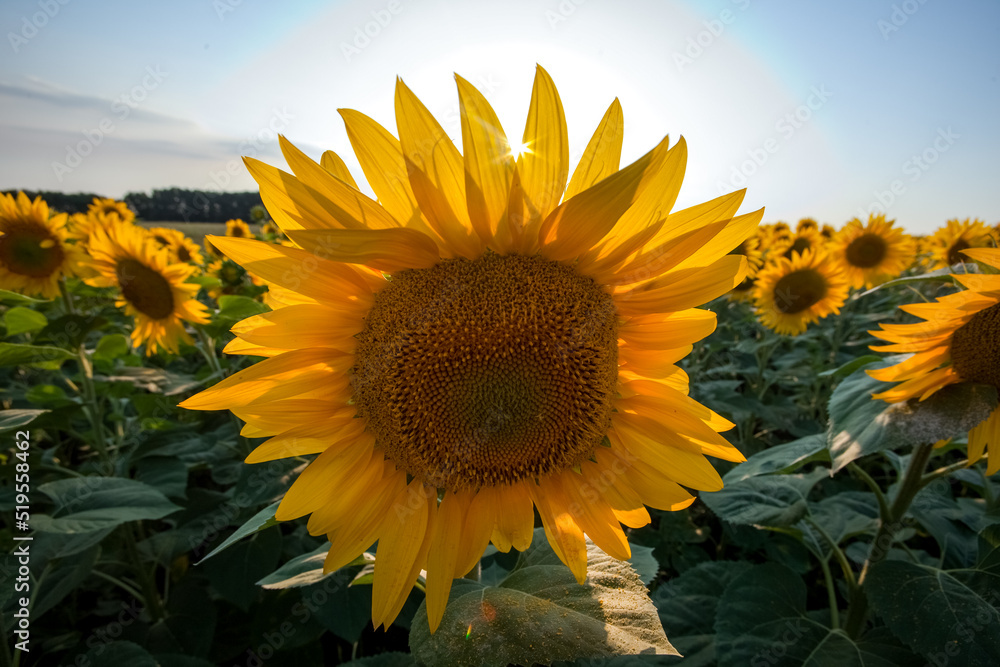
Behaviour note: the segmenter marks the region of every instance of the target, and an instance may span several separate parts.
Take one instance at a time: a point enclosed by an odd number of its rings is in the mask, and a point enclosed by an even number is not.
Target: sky
[[[622,165],[643,155],[665,135],[688,142],[689,157],[678,209],[745,187],[744,213],[765,206],[765,221],[794,221],[807,216],[839,226],[851,218],[882,212],[913,233],[929,233],[950,218],[977,217],[992,225],[1000,221],[1000,196],[995,159],[1000,153],[1000,3],[995,0],[672,0],[390,0],[267,2],[263,0],[176,0],[170,3],[64,0],[5,0],[0,6],[0,187],[92,192],[110,196],[170,187],[222,190],[257,189],[240,160],[244,154],[284,167],[276,138],[279,132],[317,160],[325,149],[340,153],[359,182],[364,180],[336,109],[358,109],[394,131],[394,77],[402,77],[460,146],[461,137],[454,72],[475,84],[493,105],[509,137],[521,137],[537,63],[553,76],[566,110],[572,161],[578,158],[609,104],[618,97],[626,116]]]

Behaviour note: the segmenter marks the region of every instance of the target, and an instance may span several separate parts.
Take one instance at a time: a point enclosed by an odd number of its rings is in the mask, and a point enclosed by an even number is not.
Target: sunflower
[[[158,227],[154,227],[147,230],[151,237],[160,247],[168,250],[171,262],[202,264],[203,258],[199,246],[182,232],[176,229]]]
[[[825,241],[817,226],[801,226],[796,232],[787,238],[782,254],[786,258],[791,258],[794,253],[802,254],[807,250],[811,250],[815,253],[823,249]]]
[[[169,262],[167,249],[156,248],[147,231],[133,225],[114,225],[107,228],[93,230],[89,247],[90,267],[98,274],[86,282],[99,287],[117,287],[122,294],[115,304],[135,319],[135,327],[132,334],[133,345],[137,347],[145,342],[147,355],[154,354],[160,348],[176,353],[179,348],[178,341],[193,342],[185,330],[183,320],[202,325],[207,322],[207,308],[194,298],[199,286],[184,282],[195,270],[193,266]]]
[[[821,235],[826,242],[832,240],[837,233],[838,230],[830,224],[823,224],[820,230]]]
[[[946,268],[965,261],[962,251],[971,248],[985,247],[991,245],[990,230],[978,219],[967,219],[961,221],[954,219],[948,220],[945,226],[936,230],[929,240],[932,268]]]
[[[808,324],[832,313],[836,314],[847,298],[848,286],[846,277],[826,253],[807,250],[801,254],[793,253],[791,258],[781,257],[763,269],[757,276],[753,297],[759,319],[766,326],[781,334],[796,335],[805,331]]]
[[[915,245],[912,239],[894,226],[894,220],[887,221],[883,214],[871,214],[866,225],[856,218],[847,223],[830,245],[830,254],[846,274],[852,288],[869,287],[898,276],[913,263],[915,255]]]
[[[96,220],[104,217],[126,223],[130,223],[134,221],[135,215],[125,202],[107,198],[95,198],[88,208],[88,215]]]
[[[811,230],[820,231],[820,227],[817,221],[811,218],[806,217],[799,220],[796,226],[796,231],[801,232],[807,230]]]
[[[901,383],[872,397],[892,403],[918,398],[923,401],[943,387],[960,382],[967,382],[990,385],[1000,389],[1000,275],[966,274],[952,274],[953,278],[968,289],[939,298],[933,303],[923,303],[900,306],[902,310],[926,321],[900,325],[882,324],[880,330],[869,333],[892,344],[871,347],[877,351],[913,354],[902,362],[888,368],[866,371],[876,380]],[[981,458],[988,444],[991,449],[1000,446],[1000,408],[995,408],[988,418],[968,432],[969,459],[972,464]],[[980,248],[961,251],[966,255],[995,268],[1000,268],[1000,250]],[[989,458],[987,473],[991,475],[1000,470],[1000,449]]]
[[[74,273],[83,255],[75,245],[67,243],[67,214],[51,215],[46,203],[39,195],[33,202],[21,191],[15,196],[0,193],[0,288],[27,294],[51,298],[59,295],[59,278]]]
[[[742,301],[750,300],[757,273],[764,264],[764,254],[761,250],[759,237],[755,234],[742,241],[729,255],[741,255],[747,258],[747,274],[744,280],[730,291],[730,297]]]
[[[181,404],[194,410],[230,409],[247,423],[244,435],[270,438],[247,458],[248,463],[318,453],[283,498],[275,516],[285,521],[309,514],[308,530],[331,540],[324,570],[337,570],[378,540],[373,587],[373,623],[389,627],[422,569],[426,571],[427,611],[432,632],[442,618],[453,578],[471,571],[491,540],[500,551],[529,547],[536,507],[550,545],[581,583],[587,575],[585,534],[610,555],[626,559],[630,552],[621,524],[638,528],[650,520],[645,505],[668,510],[684,508],[694,500],[684,488],[719,489],[722,481],[704,454],[739,461],[744,457],[718,433],[733,426],[687,396],[687,375],[674,364],[715,327],[715,314],[694,307],[728,291],[745,276],[746,259],[726,254],[752,233],[763,211],[736,216],[744,191],[676,212],[671,212],[686,165],[686,143],[663,141],[631,165],[619,170],[623,123],[619,101],[614,100],[569,179],[567,128],[560,98],[547,72],[538,67],[522,142],[528,149],[515,156],[494,112],[480,92],[457,75],[464,156],[406,85],[397,79],[395,102],[398,139],[370,118],[352,110],[341,110],[350,141],[377,201],[359,191],[339,158],[314,162],[282,137],[279,142],[294,176],[247,157],[246,163],[274,220],[299,248],[243,239],[211,237],[224,253],[270,283],[268,301],[275,310],[237,323],[228,352],[266,357]]]
[[[253,234],[246,222],[241,219],[231,219],[226,222],[226,229],[225,234],[227,237],[246,238],[252,238]]]

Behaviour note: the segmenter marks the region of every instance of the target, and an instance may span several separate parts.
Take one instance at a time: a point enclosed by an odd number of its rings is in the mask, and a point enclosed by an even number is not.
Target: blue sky
[[[746,210],[766,206],[765,220],[793,221],[808,215],[838,225],[869,210],[884,211],[914,233],[928,233],[951,217],[1000,221],[1000,189],[995,185],[1000,139],[996,115],[1000,99],[1000,4],[994,0],[846,0],[841,2],[738,0],[512,0],[505,2],[414,0],[273,3],[260,0],[181,0],[165,3],[6,0],[0,7],[4,54],[0,67],[0,187],[92,191],[119,197],[127,191],[169,187],[253,189],[239,157],[248,154],[281,165],[275,133],[280,131],[315,158],[325,149],[337,150],[360,178],[336,108],[358,108],[392,129],[394,76],[400,75],[460,142],[454,71],[478,85],[494,105],[510,137],[521,136],[536,62],[547,68],[559,87],[567,113],[573,157],[581,152],[609,102],[619,96],[627,119],[623,162],[641,155],[664,135],[684,135],[691,153],[679,207],[747,186]]]

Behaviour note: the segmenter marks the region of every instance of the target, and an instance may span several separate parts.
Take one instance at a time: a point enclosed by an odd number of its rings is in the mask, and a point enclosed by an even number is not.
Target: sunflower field
[[[570,165],[563,106],[552,78],[538,67],[521,143],[511,141],[484,95],[458,76],[462,151],[401,80],[394,96],[398,137],[357,110],[340,111],[367,186],[330,150],[313,159],[281,137],[287,170],[246,158],[265,205],[196,242],[180,224],[142,225],[124,202],[96,198],[87,213],[67,215],[21,193],[0,197],[0,420],[4,554],[0,665],[148,666],[408,665],[985,666],[1000,664],[1000,338],[1000,230],[976,219],[948,220],[930,237],[913,237],[884,214],[846,221],[773,221],[762,211],[740,212],[744,190],[686,208],[674,207],[688,160],[685,140],[666,138],[630,165],[620,165],[624,115],[614,100],[577,163]]]

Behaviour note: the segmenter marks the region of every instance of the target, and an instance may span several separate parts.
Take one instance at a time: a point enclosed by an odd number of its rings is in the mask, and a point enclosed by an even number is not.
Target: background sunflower
[[[32,201],[22,192],[18,192],[16,198],[7,194],[0,194],[0,288],[22,293],[52,298],[59,295],[59,281],[64,276],[73,274],[83,256],[73,244],[67,243],[67,214],[51,215],[46,203],[39,197]]]
[[[807,250],[803,254],[793,253],[791,258],[781,257],[758,273],[753,293],[755,307],[761,323],[779,333],[795,335],[806,331],[807,325],[832,313],[838,313],[848,295],[848,283],[843,273],[826,254]]]
[[[865,225],[856,218],[849,221],[829,245],[829,252],[840,268],[847,275],[851,288],[870,287],[886,280],[899,276],[901,272],[910,267],[915,258],[915,243],[901,229],[894,227],[894,221],[885,219],[884,215],[872,214]]]

